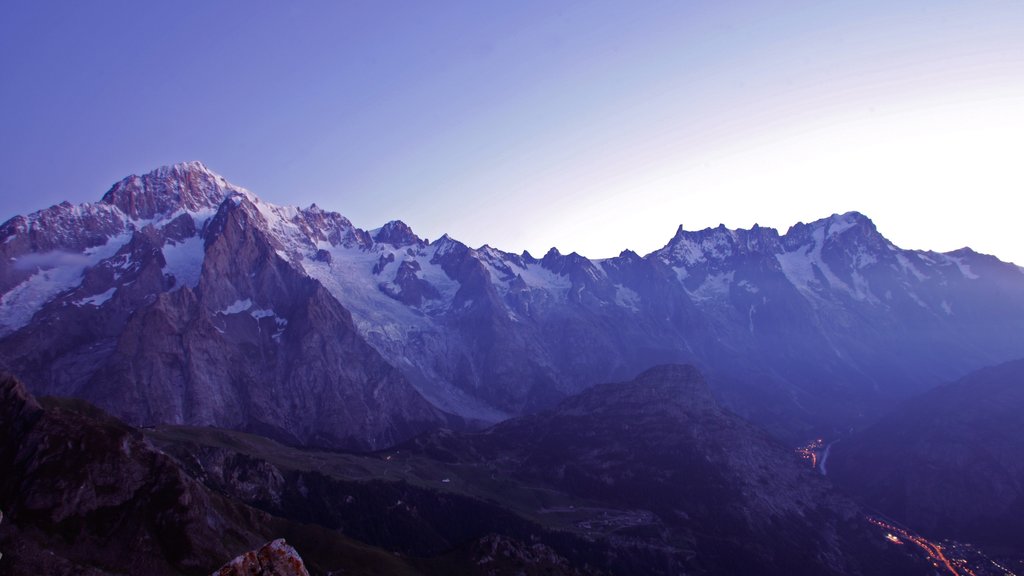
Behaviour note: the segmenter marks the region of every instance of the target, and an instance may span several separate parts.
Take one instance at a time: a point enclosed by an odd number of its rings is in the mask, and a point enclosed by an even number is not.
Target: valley
[[[914,545],[943,575],[954,576],[1014,576],[1024,571],[1024,558],[994,560],[973,545],[946,539],[940,543],[933,542],[905,528],[901,528],[882,518],[871,516],[867,521],[885,531],[885,537],[895,545]]]

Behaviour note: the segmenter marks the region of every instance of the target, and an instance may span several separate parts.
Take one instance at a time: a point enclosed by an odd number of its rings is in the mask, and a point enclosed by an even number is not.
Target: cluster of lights
[[[822,450],[824,446],[824,441],[821,437],[807,444],[796,449],[797,454],[805,461],[809,461],[812,468],[817,468],[819,454]]]
[[[951,561],[947,559],[940,546],[900,528],[894,526],[877,518],[867,517],[869,522],[887,531],[885,538],[900,545],[899,537],[916,545],[925,551],[929,559],[936,568],[944,568],[954,576],[976,576],[963,559]]]

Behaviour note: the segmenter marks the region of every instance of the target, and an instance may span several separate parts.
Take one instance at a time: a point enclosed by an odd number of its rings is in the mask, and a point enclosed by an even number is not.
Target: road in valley
[[[839,441],[838,439],[830,442],[826,445],[821,457],[818,467],[819,470],[822,475],[827,475],[827,462],[832,446]]]
[[[976,573],[960,561],[950,561],[945,555],[941,546],[901,528],[897,527],[886,521],[875,517],[867,517],[869,522],[887,531],[887,538],[895,543],[900,544],[900,539],[914,544],[922,549],[935,567],[941,570],[943,569],[953,576],[976,576]]]

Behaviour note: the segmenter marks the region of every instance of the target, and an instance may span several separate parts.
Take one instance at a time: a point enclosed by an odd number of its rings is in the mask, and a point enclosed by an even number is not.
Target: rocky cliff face
[[[239,546],[251,547],[259,539],[260,527],[269,523],[266,515],[211,493],[182,472],[171,459],[148,446],[139,432],[92,409],[93,416],[62,408],[45,410],[14,380],[6,376],[0,378],[0,463],[5,471],[0,481],[0,504],[7,515],[1,540],[6,574],[207,573],[214,559],[231,557]]]
[[[86,398],[134,424],[179,423],[223,426],[260,432],[289,442],[366,449],[392,444],[441,421],[441,416],[358,333],[347,310],[317,281],[308,277],[281,256],[282,242],[269,231],[266,218],[247,193],[230,187],[198,165],[186,165],[118,183],[104,198],[104,204],[114,207],[128,233],[109,241],[124,243],[44,303],[27,324],[5,338],[0,346],[7,365],[39,392]],[[32,278],[52,273],[40,268]]]
[[[1020,416],[1024,408],[1024,359],[977,371],[954,383],[942,386],[902,405],[873,426],[835,444],[829,462],[829,473],[835,481],[878,509],[930,535],[967,541],[1024,555],[1024,428]]]
[[[845,428],[874,416],[895,401],[982,366],[1024,356],[1024,272],[1018,267],[966,249],[946,254],[899,249],[882,236],[868,218],[854,212],[794,226],[784,235],[773,229],[679,231],[664,248],[642,257],[630,251],[603,261],[552,250],[541,259],[484,246],[475,250],[447,236],[428,243],[398,220],[368,233],[341,216],[317,207],[293,208],[270,205],[193,162],[122,180],[98,204],[56,206],[0,226],[0,360],[41,392],[87,397],[136,423],[163,421],[224,425],[267,432],[296,442],[378,447],[438,421],[437,409],[487,423],[550,406],[597,381],[623,379],[660,362],[694,362],[708,374],[715,394],[739,413],[788,438],[801,438],[815,430]]]
[[[335,531],[315,525],[290,521],[257,509],[221,491],[211,490],[177,460],[153,445],[143,432],[127,425],[82,400],[46,399],[40,405],[16,379],[0,374],[0,480],[0,573],[13,576],[108,576],[130,574],[207,576],[219,566],[228,573],[253,574],[305,574],[303,564],[314,574],[421,574],[419,570],[387,551],[353,541]],[[248,481],[263,492],[275,490],[273,483],[264,483],[255,477]],[[303,551],[304,563],[296,551],[274,539],[285,537]],[[225,560],[238,556],[237,560],[224,565]]]

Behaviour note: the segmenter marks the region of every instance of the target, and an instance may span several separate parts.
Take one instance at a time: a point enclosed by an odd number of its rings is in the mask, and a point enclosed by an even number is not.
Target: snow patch
[[[917,294],[911,291],[906,292],[910,298],[918,305],[923,308],[928,309],[929,307],[925,302],[921,300]]]
[[[742,280],[736,284],[738,285],[736,286],[744,288],[748,293],[755,294],[759,292],[759,288],[746,280]]]
[[[870,287],[866,279],[855,269],[852,273],[851,277],[853,284],[853,290],[850,295],[859,300],[876,300],[870,291]]]
[[[689,275],[689,271],[684,267],[673,267],[672,270],[674,271],[678,281],[682,284]]]
[[[617,284],[616,283],[615,303],[619,306],[634,312],[639,312],[640,310],[639,305],[641,301],[640,295],[635,291],[627,287]]]
[[[870,265],[877,263],[878,261],[877,257],[862,246],[860,246],[858,252],[853,255],[853,265],[855,269],[863,269]]]
[[[264,318],[272,317],[276,317],[274,310],[270,309],[254,309],[249,311],[249,313],[254,319],[258,320]]]
[[[859,224],[857,218],[851,213],[847,213],[840,215],[835,215],[828,220],[828,233],[829,237],[837,236]]]
[[[817,270],[834,290],[841,290],[858,300],[868,300],[872,298],[866,281],[855,269],[852,275],[854,286],[849,286],[834,274],[822,258],[822,249],[825,238],[824,228],[819,228],[813,231],[811,243],[793,251],[780,253],[776,257],[785,276],[801,293],[810,298],[821,298],[820,292],[823,286],[816,274]]]
[[[198,235],[177,243],[170,241],[162,249],[165,261],[164,272],[175,277],[177,289],[183,286],[196,287],[199,282],[204,256],[204,242]]]
[[[417,251],[415,259],[421,269],[416,273],[417,277],[425,281],[435,288],[441,295],[440,299],[428,299],[423,302],[422,309],[429,314],[440,313],[448,309],[461,285],[456,281],[450,278],[440,265],[432,265],[428,256],[424,253]]]
[[[709,274],[702,284],[695,290],[689,293],[696,301],[703,301],[724,299],[728,295],[730,287],[734,278],[735,272],[731,271],[726,273],[714,274]]]
[[[924,281],[929,277],[924,274],[903,254],[897,252],[895,255],[900,268],[906,275],[912,275],[919,281]]]
[[[110,238],[105,244],[88,249],[81,253],[73,253],[62,251],[26,255],[14,262],[14,267],[22,270],[36,269],[35,273],[0,297],[0,334],[23,328],[39,310],[56,296],[80,285],[85,270],[114,255],[131,238],[131,232],[126,232]]]
[[[74,304],[79,305],[90,305],[98,307],[110,300],[118,288],[115,286],[104,292],[96,295],[79,300]]]
[[[970,266],[961,259],[954,257],[950,257],[950,261],[952,261],[959,269],[961,273],[965,278],[973,280],[980,278],[980,276],[976,274],[971,270]]]
[[[546,291],[562,299],[567,296],[568,292],[572,287],[572,283],[570,277],[556,274],[545,268],[539,264],[530,264],[520,271],[519,273],[526,285],[532,289],[537,289]]]
[[[253,304],[250,298],[243,300],[237,300],[227,307],[219,312],[221,314],[229,315],[243,312],[249,310]]]
[[[5,328],[3,332],[16,330],[26,325],[31,319],[33,315],[41,309],[44,304],[58,294],[72,288],[80,283],[84,267],[73,267],[69,266],[47,270],[41,270],[13,288],[0,299],[0,324]]]
[[[259,324],[262,319],[267,318],[272,318],[274,322],[274,330],[271,334],[271,339],[280,345],[283,333],[288,324],[287,320],[276,315],[276,312],[272,309],[250,309],[249,314],[257,323],[258,328],[262,331]]]

